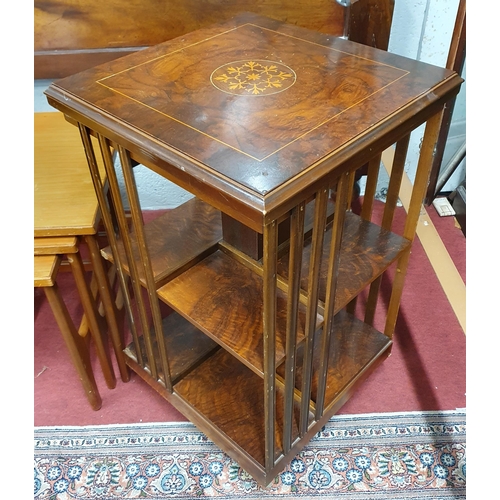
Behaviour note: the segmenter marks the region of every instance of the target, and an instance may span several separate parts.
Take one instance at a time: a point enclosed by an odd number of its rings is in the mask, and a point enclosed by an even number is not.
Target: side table
[[[459,90],[462,79],[454,72],[245,12],[230,21],[200,30],[53,83],[46,92],[48,101],[79,128],[110,240],[110,254],[121,276],[133,342],[125,350],[128,365],[212,439],[262,485],[268,485],[389,354],[412,243],[428,177],[443,107]],[[187,205],[162,221],[162,245],[167,251],[160,274],[157,251],[151,253],[153,229],[143,223],[132,166],[140,162],[195,195],[200,212]],[[395,234],[392,225],[410,133],[425,122],[426,126],[410,207],[402,234]],[[381,153],[395,143],[396,151],[382,225],[370,221]],[[393,263],[397,267],[383,333],[373,327],[380,278]],[[360,216],[351,211],[351,193],[357,169],[368,163],[368,180]],[[113,201],[106,200],[92,139],[97,138]],[[112,154],[118,152],[127,192],[120,193]],[[369,291],[362,316],[354,306],[357,298],[367,287]],[[177,231],[178,214],[183,215],[183,227],[196,227],[187,239]],[[128,229],[122,196],[128,197],[133,229]],[[162,318],[158,301],[166,303],[174,312]],[[217,243],[197,244],[209,234],[219,235]],[[217,211],[221,217],[202,218],[200,213]]]
[[[104,307],[105,325],[109,330],[111,339],[122,381],[127,382],[130,376],[123,354],[122,334],[109,278],[104,266],[105,262],[101,256],[98,235],[101,213],[85,159],[85,155],[78,146],[80,141],[78,132],[66,122],[60,113],[35,113],[34,119],[35,133],[34,204],[34,222],[35,254],[52,254],[63,255],[67,253],[72,263],[72,268],[85,311],[86,320],[92,329],[101,331],[94,332],[97,338],[104,337],[105,329],[98,322],[98,315],[92,300],[79,253],[80,242],[86,242],[92,271],[96,281],[99,295]],[[78,248],[65,252],[58,237],[77,236]],[[113,388],[116,384],[115,376],[108,356],[111,373],[107,377],[108,387]],[[105,185],[105,167],[101,164],[99,168]],[[101,358],[106,356],[103,350]]]

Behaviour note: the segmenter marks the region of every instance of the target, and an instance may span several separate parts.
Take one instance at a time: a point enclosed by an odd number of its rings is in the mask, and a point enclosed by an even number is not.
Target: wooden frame
[[[129,320],[131,341],[124,350],[129,367],[190,420],[263,486],[269,484],[390,353],[408,263],[445,103],[458,94],[463,79],[453,72],[353,42],[244,12],[225,23],[207,27],[54,83],[45,91],[49,102],[79,128],[109,238],[110,254],[118,270]],[[144,221],[133,170],[136,161],[187,190],[198,199],[195,211],[187,201],[181,214],[204,244],[184,238],[174,210],[162,220],[163,247],[152,240],[156,229]],[[403,173],[409,133],[425,123],[425,131],[405,226],[398,231],[393,223]],[[382,152],[395,143],[396,152],[382,224],[372,220],[372,206]],[[359,216],[351,210],[353,180],[358,169],[367,164],[367,190]],[[389,301],[382,321],[373,321],[380,276],[393,277]],[[247,228],[242,239],[220,226],[231,220]],[[112,153],[117,150],[125,183],[124,193],[119,187]],[[106,199],[97,160],[102,157],[111,195]],[[124,208],[124,196],[131,208],[130,228]],[[167,305],[170,313],[163,317],[159,305]],[[208,217],[216,211],[231,218]],[[164,270],[155,267],[163,256]],[[364,289],[370,292],[365,306]]]

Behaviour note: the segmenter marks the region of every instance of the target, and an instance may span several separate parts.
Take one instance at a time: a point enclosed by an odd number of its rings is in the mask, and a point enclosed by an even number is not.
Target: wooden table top
[[[34,113],[34,237],[95,234],[99,220],[99,211],[98,204],[78,129],[66,121],[62,112]],[[104,169],[101,165],[104,178]]]
[[[259,230],[267,217],[285,212],[293,197],[314,189],[314,183],[335,171],[339,173],[348,161],[361,164],[369,158],[370,151],[386,147],[430,117],[447,100],[458,92],[462,79],[450,71],[348,41],[244,12],[227,22],[203,29],[58,81],[46,91],[50,104],[126,146],[134,158],[226,212]]]

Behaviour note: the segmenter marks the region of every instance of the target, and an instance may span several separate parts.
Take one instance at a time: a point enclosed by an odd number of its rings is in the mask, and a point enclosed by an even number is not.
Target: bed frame
[[[84,0],[35,0],[34,45],[34,79],[57,79],[176,37],[205,26],[226,20],[243,11],[253,12],[307,28],[336,36],[345,36],[354,41],[382,49],[387,50],[395,0],[165,0]]]

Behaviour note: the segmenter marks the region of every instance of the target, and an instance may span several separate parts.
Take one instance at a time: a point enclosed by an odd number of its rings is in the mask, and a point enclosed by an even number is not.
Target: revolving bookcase
[[[462,80],[456,73],[348,41],[245,12],[229,21],[205,28],[52,83],[46,93],[49,102],[79,128],[111,245],[103,254],[117,265],[131,340],[125,350],[128,365],[264,486],[270,483],[390,352],[410,251],[427,182],[443,106],[459,91]],[[194,195],[189,201],[145,224],[133,171],[140,163]],[[397,235],[392,226],[410,133],[426,122],[412,196],[403,231]],[[382,223],[370,221],[382,151],[395,145],[395,156]],[[393,265],[396,269],[383,332],[373,326],[381,277]],[[354,181],[359,168],[367,168],[367,184],[359,216],[352,210]],[[110,196],[106,196],[96,164],[98,154],[105,164]],[[365,290],[367,298],[360,313],[356,298]],[[124,188],[120,187],[117,170],[123,173]],[[125,213],[125,197],[131,213]]]

